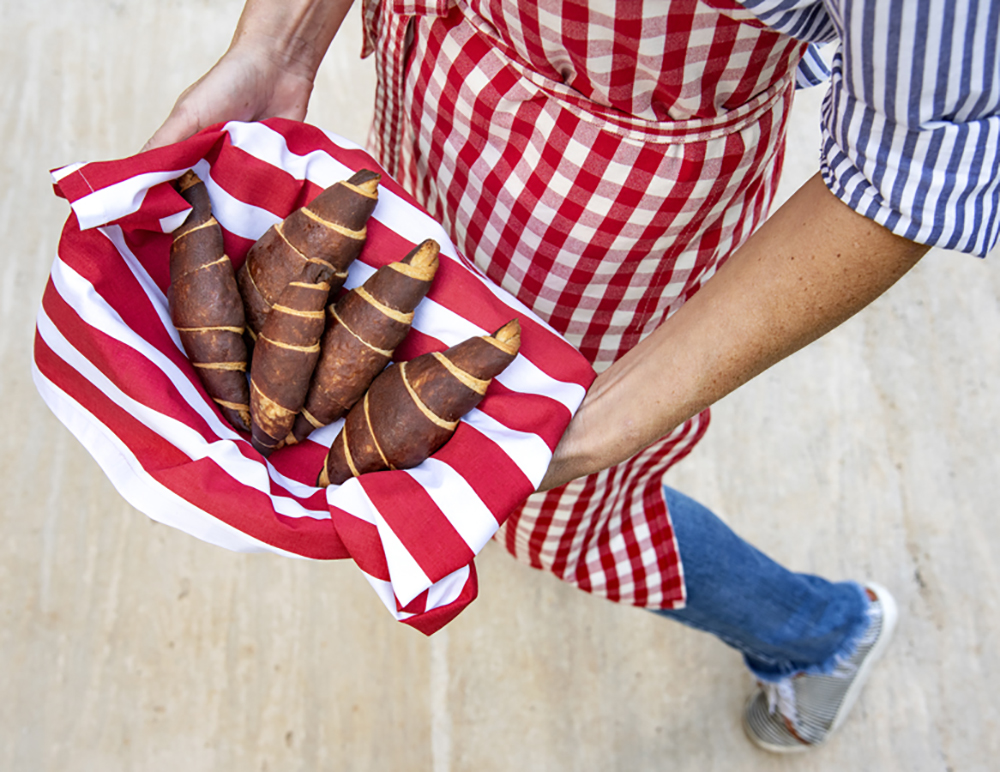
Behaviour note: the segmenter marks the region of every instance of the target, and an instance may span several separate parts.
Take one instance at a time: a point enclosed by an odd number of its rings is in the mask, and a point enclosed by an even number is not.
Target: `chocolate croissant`
[[[296,419],[290,443],[301,441],[313,431],[341,418],[364,394],[373,380],[390,361],[395,349],[404,339],[410,328],[415,308],[427,293],[438,266],[439,245],[434,240],[427,240],[414,249],[401,260],[378,269],[362,286],[353,290],[327,309],[327,327],[321,343],[321,351],[304,407]]]
[[[168,300],[172,322],[178,330],[184,350],[195,368],[204,387],[229,423],[238,430],[250,431],[249,401],[246,375],[247,351],[244,342],[244,310],[231,261],[225,254],[221,227],[212,214],[210,201],[206,187],[193,171],[188,171],[177,181],[176,188],[193,209],[183,224],[175,231],[170,253],[170,284]]]
[[[419,464],[438,450],[452,436],[460,419],[481,401],[491,380],[513,362],[520,345],[520,324],[514,319],[492,335],[470,338],[441,353],[434,352],[388,368],[375,379],[365,397],[350,410],[343,428],[332,445],[316,483],[321,487],[342,483],[354,476],[387,469],[409,469]]]
[[[253,246],[237,276],[240,290],[244,300],[247,324],[252,338],[259,334],[269,312],[286,286],[311,259],[329,264],[331,275],[329,282],[331,294],[337,292],[346,280],[348,267],[361,251],[367,236],[366,223],[377,203],[380,174],[363,169],[346,181],[336,183],[322,192],[312,201],[269,229]]]
[[[329,280],[332,270],[327,262],[307,262],[296,278],[288,283],[269,313],[256,342],[251,370],[250,405],[252,424],[252,445],[265,457],[280,446],[292,428],[296,416],[303,405],[320,351],[320,342],[325,326],[325,307],[330,288]]]

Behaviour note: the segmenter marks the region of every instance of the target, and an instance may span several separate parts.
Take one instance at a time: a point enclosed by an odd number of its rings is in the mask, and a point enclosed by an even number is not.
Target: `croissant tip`
[[[512,353],[516,353],[520,346],[521,330],[518,319],[514,318],[494,333],[491,337],[506,348],[511,350]]]
[[[373,196],[377,195],[379,183],[379,178],[377,177],[374,179],[366,182],[358,186],[360,190],[369,195]]]
[[[188,170],[178,179],[176,184],[179,192],[183,192],[188,189],[200,183],[201,180],[193,170]]]
[[[364,194],[370,197],[377,197],[378,186],[381,180],[381,175],[368,169],[361,169],[346,181],[355,187]]]
[[[419,245],[413,253],[404,261],[409,263],[413,268],[425,268],[436,267],[440,251],[440,247],[438,243],[432,239],[428,239]]]

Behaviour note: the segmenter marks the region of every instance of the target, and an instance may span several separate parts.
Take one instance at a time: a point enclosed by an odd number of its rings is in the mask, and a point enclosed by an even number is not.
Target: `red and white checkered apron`
[[[764,218],[777,184],[796,67],[806,45],[764,28],[731,0],[618,1],[612,0],[368,0],[365,10],[367,52],[374,50],[379,77],[373,143],[381,161],[450,232],[457,246],[491,279],[521,300],[573,343],[600,372],[653,331],[695,293]],[[689,453],[708,427],[707,410],[628,461],[555,490],[531,496],[495,536],[518,559],[595,594],[649,608],[680,607],[685,601],[683,573],[660,482],[668,468]]]

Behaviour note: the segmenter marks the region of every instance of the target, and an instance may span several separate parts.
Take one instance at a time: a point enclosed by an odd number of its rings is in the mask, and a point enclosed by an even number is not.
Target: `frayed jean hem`
[[[813,665],[802,666],[789,662],[769,661],[767,670],[761,669],[761,665],[772,658],[761,657],[745,652],[743,660],[753,676],[761,682],[778,683],[802,675],[830,675],[843,663],[851,659],[871,627],[874,607],[864,587],[854,582],[849,582],[858,592],[864,604],[864,615],[847,635],[838,649],[824,661]],[[726,641],[729,645],[741,648],[738,642]]]

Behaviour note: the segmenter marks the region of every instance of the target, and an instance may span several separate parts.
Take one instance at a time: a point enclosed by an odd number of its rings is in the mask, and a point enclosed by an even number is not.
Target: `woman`
[[[506,522],[497,536],[517,558],[597,595],[638,605],[715,634],[740,651],[763,687],[747,704],[743,722],[751,741],[772,751],[799,751],[821,743],[840,725],[893,632],[896,605],[884,588],[790,573],[741,540],[703,506],[661,484],[665,469],[688,453],[707,428],[708,406],[779,360],[832,329],[886,290],[934,244],[983,255],[996,240],[996,131],[981,128],[998,113],[991,67],[968,67],[969,50],[922,56],[934,40],[921,7],[913,18],[889,19],[875,0],[836,3],[712,0],[648,1],[367,0],[364,7],[367,50],[375,53],[379,79],[372,141],[379,160],[450,230],[456,245],[496,282],[523,301],[580,349],[600,373],[558,447],[540,491]],[[212,70],[185,92],[147,147],[175,142],[218,120],[304,119],[315,74],[351,0],[248,0],[229,50]],[[809,43],[842,38],[824,119],[823,168],[764,223],[780,169],[785,124],[797,70]],[[976,2],[938,4],[974,37]],[[894,87],[907,80],[918,99],[896,108]],[[969,156],[987,163],[973,170]]]

